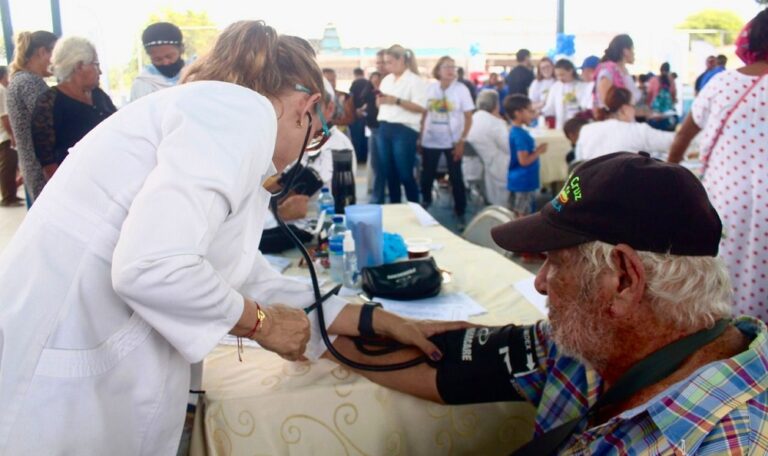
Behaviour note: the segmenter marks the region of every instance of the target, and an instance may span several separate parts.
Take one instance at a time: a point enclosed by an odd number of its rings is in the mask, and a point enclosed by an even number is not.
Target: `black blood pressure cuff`
[[[433,336],[429,339],[437,345],[443,354],[441,361],[429,363],[437,370],[437,389],[444,402],[450,404],[461,404],[506,401],[521,401],[526,400],[517,391],[513,383],[515,376],[535,370],[539,364],[535,349],[534,326],[519,326],[509,325],[501,327],[480,327],[446,332]]]

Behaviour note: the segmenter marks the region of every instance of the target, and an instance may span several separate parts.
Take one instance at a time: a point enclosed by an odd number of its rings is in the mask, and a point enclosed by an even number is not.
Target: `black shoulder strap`
[[[556,454],[558,449],[573,433],[584,420],[592,417],[604,406],[621,402],[646,387],[657,383],[676,371],[685,360],[703,346],[711,342],[721,335],[729,325],[730,321],[722,318],[712,328],[694,333],[681,339],[658,350],[634,365],[607,391],[603,394],[584,416],[576,418],[546,432],[514,452],[512,456],[539,456]]]

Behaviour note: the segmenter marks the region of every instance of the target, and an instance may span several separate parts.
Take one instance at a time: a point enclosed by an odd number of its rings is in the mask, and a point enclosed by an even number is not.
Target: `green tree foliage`
[[[148,64],[148,58],[140,42],[140,36],[145,27],[156,22],[170,22],[180,27],[183,33],[185,46],[184,58],[189,61],[207,52],[212,46],[219,32],[215,25],[206,12],[199,12],[188,10],[183,12],[175,11],[169,8],[165,8],[158,12],[151,14],[147,21],[137,32],[137,37],[130,61],[124,66],[111,68],[109,72],[110,85],[113,90],[128,90],[140,70],[139,58],[140,54],[142,65]]]
[[[677,26],[678,28],[687,29],[701,29],[718,30],[724,32],[721,34],[692,34],[693,38],[709,42],[716,46],[732,44],[741,29],[745,24],[744,20],[734,12],[727,10],[717,10],[707,9],[687,17],[685,21]]]

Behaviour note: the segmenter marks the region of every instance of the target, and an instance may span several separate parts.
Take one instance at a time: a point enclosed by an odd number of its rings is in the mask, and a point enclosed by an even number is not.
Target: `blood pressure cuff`
[[[437,389],[444,402],[448,404],[462,404],[507,401],[522,401],[527,400],[519,394],[512,383],[516,375],[528,373],[537,368],[538,360],[535,349],[534,326],[519,326],[510,325],[501,327],[482,327],[451,331],[432,336],[430,340],[437,345],[443,354],[441,361],[429,363],[437,370]]]

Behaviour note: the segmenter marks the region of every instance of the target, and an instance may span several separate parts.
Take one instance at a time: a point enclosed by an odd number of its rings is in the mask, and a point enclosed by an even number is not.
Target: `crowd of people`
[[[588,56],[579,67],[568,59],[533,58],[526,48],[516,52],[517,65],[505,74],[491,73],[486,81],[469,81],[451,56],[440,57],[426,80],[412,50],[396,44],[377,53],[375,73],[356,69],[349,92],[339,90],[334,69],[318,67],[311,44],[298,37],[281,35],[261,21],[240,21],[224,29],[209,54],[187,63],[181,30],[171,23],[152,24],[141,37],[150,62],[134,82],[131,102],[119,110],[98,86],[100,70],[96,47],[87,40],[40,31],[19,33],[11,68],[0,68],[0,181],[3,206],[20,205],[16,187],[23,183],[30,211],[0,259],[0,452],[12,454],[103,453],[116,447],[130,454],[174,454],[180,435],[192,363],[200,362],[227,333],[252,340],[290,361],[326,357],[309,285],[278,275],[258,251],[263,232],[275,226],[267,206],[273,194],[266,183],[297,163],[313,169],[327,187],[334,170],[333,151],[351,149],[357,162],[368,164],[371,203],[411,201],[430,208],[439,162],[444,159],[457,222],[463,225],[467,202],[466,173],[480,165],[486,201],[509,207],[519,218],[492,230],[494,242],[510,252],[546,255],[534,286],[548,298],[549,319],[530,326],[475,327],[464,322],[409,321],[369,304],[356,305],[334,295],[323,304],[328,332],[339,336],[333,344],[351,358],[373,363],[403,360],[407,350],[371,360],[348,338],[372,334],[391,338],[428,356],[430,363],[391,373],[364,373],[376,382],[437,402],[456,404],[505,400],[530,402],[537,407],[535,438],[519,454],[602,454],[619,447],[632,454],[747,454],[766,450],[768,421],[768,234],[765,230],[768,111],[768,9],[751,20],[735,42],[743,67],[727,71],[724,57],[707,58],[690,115],[678,126],[678,78],[666,62],[656,75],[631,75],[635,46],[629,35],[616,35],[601,57]],[[540,159],[549,146],[535,142],[530,126],[562,130],[573,146],[571,175],[551,201],[538,207]],[[307,216],[307,195],[283,199],[278,210],[289,220]],[[696,135],[703,170],[699,176],[680,165]]]

